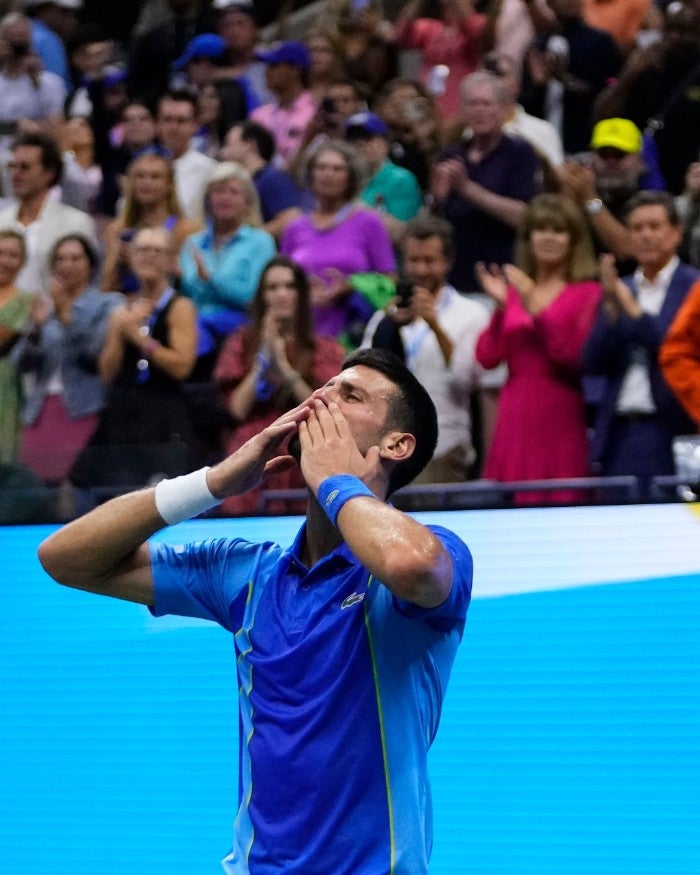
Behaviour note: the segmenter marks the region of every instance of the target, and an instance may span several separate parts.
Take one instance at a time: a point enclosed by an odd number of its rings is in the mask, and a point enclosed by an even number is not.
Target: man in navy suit
[[[612,255],[601,257],[601,279],[604,295],[598,317],[584,349],[584,368],[587,373],[604,377],[604,386],[594,428],[592,454],[594,469],[602,475],[637,475],[643,499],[651,497],[650,482],[655,475],[674,474],[672,443],[674,435],[693,432],[695,428],[662,376],[657,360],[660,343],[693,283],[700,279],[700,272],[680,261],[676,253],[682,237],[682,225],[672,197],[664,192],[642,191],[630,199],[626,221],[638,267],[633,274],[620,280]]]

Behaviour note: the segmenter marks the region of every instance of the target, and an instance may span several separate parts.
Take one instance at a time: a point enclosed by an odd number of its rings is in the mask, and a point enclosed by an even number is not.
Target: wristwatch
[[[595,197],[586,201],[584,205],[585,212],[590,216],[594,216],[602,210],[604,206],[603,201],[599,197]]]

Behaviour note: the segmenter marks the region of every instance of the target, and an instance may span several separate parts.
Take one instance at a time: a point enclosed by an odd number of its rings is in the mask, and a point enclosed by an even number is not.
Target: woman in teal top
[[[15,280],[26,259],[25,239],[19,232],[12,230],[0,231],[0,464],[14,463],[18,453],[21,430],[20,418],[21,398],[19,377],[9,354],[28,322],[34,295],[20,291],[15,287]]]
[[[243,167],[234,162],[222,162],[214,168],[207,187],[205,197],[206,226],[204,230],[188,237],[180,256],[181,276],[180,291],[192,299],[198,311],[199,333],[198,357],[209,356],[216,351],[225,337],[247,320],[247,308],[253,297],[264,267],[276,251],[274,238],[263,230],[258,197],[251,177]]]

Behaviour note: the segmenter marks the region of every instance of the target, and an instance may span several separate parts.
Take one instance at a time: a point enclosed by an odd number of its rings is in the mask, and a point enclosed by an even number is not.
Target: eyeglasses
[[[7,165],[10,170],[14,170],[17,169],[23,171],[27,171],[39,165],[25,161],[18,161],[10,160]]]

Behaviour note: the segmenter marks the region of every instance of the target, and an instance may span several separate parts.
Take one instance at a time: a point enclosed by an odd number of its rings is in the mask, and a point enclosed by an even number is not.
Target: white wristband
[[[215,497],[208,488],[206,476],[210,467],[205,467],[192,473],[174,478],[160,481],[155,488],[155,497],[156,509],[164,521],[169,525],[173,525],[193,517],[219,504],[221,500]]]

